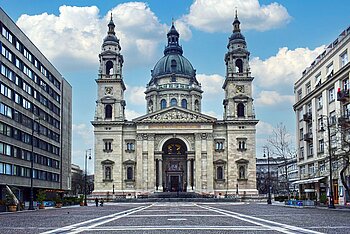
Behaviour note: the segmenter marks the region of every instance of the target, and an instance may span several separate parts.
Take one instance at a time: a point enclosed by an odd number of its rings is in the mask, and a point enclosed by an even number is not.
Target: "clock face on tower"
[[[242,85],[237,85],[236,88],[236,92],[239,93],[243,93],[244,91],[244,86]]]
[[[113,88],[111,87],[105,87],[105,94],[107,95],[111,95],[113,91]]]

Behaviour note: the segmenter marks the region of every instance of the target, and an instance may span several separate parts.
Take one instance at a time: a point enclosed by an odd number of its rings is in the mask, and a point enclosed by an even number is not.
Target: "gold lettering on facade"
[[[162,125],[164,124],[158,124],[156,125],[149,125],[149,128],[155,129],[159,128],[162,129],[171,129],[169,128],[176,129],[200,129],[201,127],[201,125],[192,125],[194,124],[188,125],[181,125],[175,124],[177,125],[166,124]]]

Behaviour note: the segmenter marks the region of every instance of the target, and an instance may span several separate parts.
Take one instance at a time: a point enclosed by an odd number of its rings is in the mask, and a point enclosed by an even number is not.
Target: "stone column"
[[[147,135],[148,145],[148,185],[147,190],[154,190],[156,186],[155,185],[155,165],[154,160],[155,162],[154,153],[154,134],[149,134]]]
[[[191,182],[191,178],[193,171],[191,169],[191,160],[193,159],[187,159],[187,189],[186,187],[187,192],[191,191],[192,193]]]
[[[142,134],[137,134],[136,139],[136,159],[137,157],[136,171],[135,176],[136,174],[136,190],[142,190],[143,180],[143,165],[142,148],[143,150],[142,142],[143,144],[142,138]]]
[[[211,133],[208,133],[207,136],[207,142],[206,140],[207,146],[207,191],[210,193],[214,193],[214,173],[213,160],[214,162],[213,155],[213,137]]]
[[[163,163],[162,159],[159,159],[158,162],[159,166],[158,164],[159,173],[158,177],[159,175],[159,185],[158,190],[161,192],[163,192],[163,178],[162,169],[163,171],[162,164]]]
[[[198,192],[202,192],[201,179],[201,173],[202,175],[201,168],[201,161],[202,141],[201,135],[200,133],[196,133],[195,136],[195,160],[194,181],[195,179],[194,186],[194,190]]]

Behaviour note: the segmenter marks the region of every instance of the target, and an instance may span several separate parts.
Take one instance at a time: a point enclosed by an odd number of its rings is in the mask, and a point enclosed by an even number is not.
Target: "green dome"
[[[195,71],[189,60],[180,54],[176,53],[169,53],[162,57],[156,64],[153,70],[152,71],[152,76],[153,78],[167,74],[175,74],[184,75],[192,77],[195,76]]]

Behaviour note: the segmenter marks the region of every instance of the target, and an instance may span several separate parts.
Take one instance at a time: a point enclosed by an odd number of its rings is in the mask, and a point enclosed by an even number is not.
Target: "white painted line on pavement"
[[[166,220],[173,221],[184,221],[188,219],[182,218],[171,218],[173,219],[168,219]]]
[[[252,216],[241,214],[239,213],[226,210],[208,206],[206,207],[198,205],[197,206],[199,207],[210,210],[220,213],[225,214],[234,218],[240,219],[247,222],[254,223],[258,225],[269,227],[270,229],[279,231],[285,233],[295,233],[293,232],[289,232],[292,231],[296,231],[305,233],[322,234],[324,233],[320,232],[319,232],[302,228],[273,221],[263,219]],[[256,220],[262,222],[272,224],[277,226],[271,226],[261,223],[252,220]]]
[[[131,212],[135,210],[137,210],[145,206],[140,206],[142,207],[138,207],[123,211],[109,215],[85,221],[71,225],[67,226],[52,230],[45,232],[41,233],[44,234],[49,234],[59,232],[57,233],[64,231],[68,231],[78,227],[78,226],[87,224],[92,223],[97,221],[106,219],[111,218],[112,218],[118,215],[128,213],[126,212]]]
[[[124,214],[116,216],[106,220],[100,221],[102,222],[95,223],[89,226],[83,227],[79,227],[73,231],[69,232],[70,234],[74,234],[89,230],[96,227],[113,221],[127,216],[134,213],[138,212],[153,206],[153,204],[150,205],[145,207],[141,207],[137,208],[132,211],[126,212],[124,212]]]
[[[192,214],[166,214],[150,215],[141,215],[135,214],[137,215],[130,215],[125,218],[145,217],[226,217],[226,215],[214,214],[216,215],[204,215],[198,214],[200,215]]]
[[[260,226],[270,229],[268,230],[273,230],[284,233],[289,234],[294,234],[294,233],[279,227],[272,226],[261,223],[241,217],[235,214],[231,214],[226,211],[227,210],[217,209],[219,208],[214,208],[207,206],[203,206],[197,205],[198,207],[212,211],[223,214],[227,216],[241,220],[247,222],[254,224],[258,226]]]
[[[215,231],[220,230],[231,231],[269,231],[272,229],[260,226],[156,226],[158,227],[150,226],[109,226],[107,227],[101,227],[89,229],[88,231],[110,231],[108,232],[115,231],[142,231],[163,230],[208,230]]]

